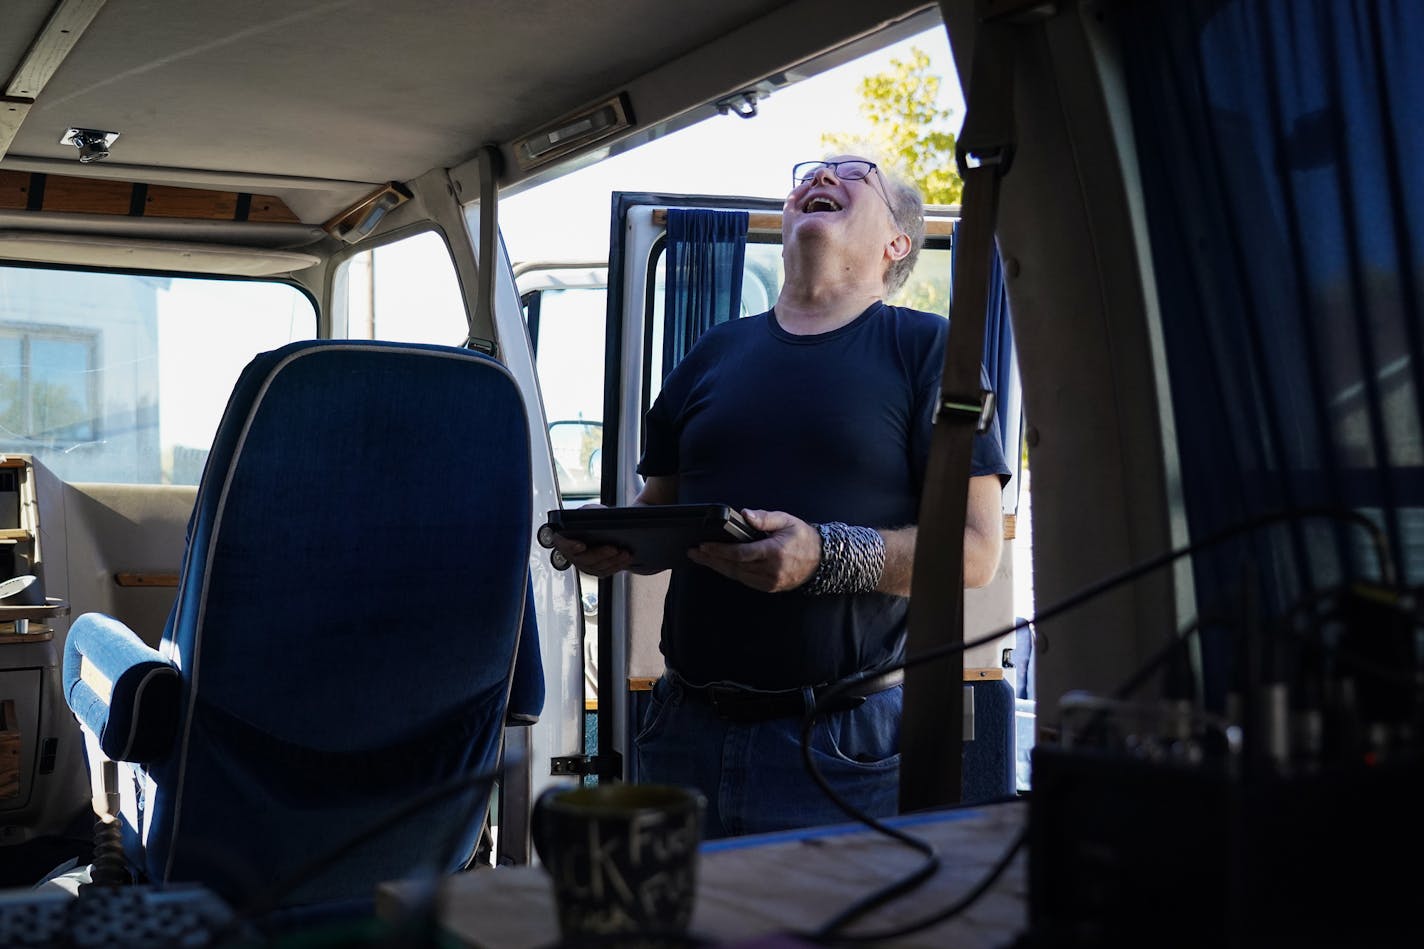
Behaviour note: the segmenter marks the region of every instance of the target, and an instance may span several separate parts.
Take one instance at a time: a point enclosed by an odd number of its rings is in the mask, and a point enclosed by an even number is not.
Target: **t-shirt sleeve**
[[[1007,484],[1013,473],[1007,462],[997,417],[985,432],[976,434],[973,442],[971,456],[971,476],[976,476],[996,474],[1000,476],[1001,487]],[[990,390],[991,386],[986,369],[981,365],[981,389]]]
[[[669,404],[670,400],[668,391],[665,387],[656,399],[645,417],[644,431],[645,439],[643,453],[636,470],[643,478],[678,474],[678,434]]]
[[[927,470],[936,409],[940,394],[940,385],[947,331],[947,321],[937,320],[933,322],[934,330],[916,373],[916,382],[913,425],[909,434],[914,490],[917,497],[922,494],[925,476]]]
[[[996,420],[984,433],[976,433],[971,446],[970,476],[999,475],[1001,486],[1007,485],[1013,473],[1007,462],[998,425]],[[939,399],[940,385],[939,373],[936,372],[931,382],[921,387],[918,399],[918,423],[913,445],[919,486],[922,491],[924,474],[927,467],[935,409]],[[991,390],[987,371],[981,363],[981,388]]]
[[[994,421],[985,432],[981,432],[974,436],[974,448],[970,456],[970,476],[974,477],[983,474],[998,474],[998,483],[1002,488],[1014,474],[1004,454],[1004,438],[998,429],[998,416],[995,415]],[[991,388],[988,378],[988,371],[980,364],[980,388],[988,392]]]

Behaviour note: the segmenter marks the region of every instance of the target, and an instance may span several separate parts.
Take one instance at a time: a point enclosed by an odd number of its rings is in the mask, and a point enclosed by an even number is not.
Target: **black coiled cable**
[[[90,880],[92,884],[108,886],[126,885],[131,882],[123,852],[121,837],[121,828],[118,820],[111,818],[100,818],[95,824],[93,830],[94,849],[91,867]]]

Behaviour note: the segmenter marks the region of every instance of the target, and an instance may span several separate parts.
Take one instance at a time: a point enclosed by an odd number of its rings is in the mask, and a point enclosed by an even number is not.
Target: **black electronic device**
[[[1224,767],[1136,760],[1124,755],[1039,746],[1034,748],[1028,836],[1030,930],[1015,949],[1126,949],[1137,946],[1238,949],[1271,945],[1325,949],[1340,947],[1424,945],[1424,917],[1416,911],[1417,879],[1410,862],[1424,847],[1424,823],[1416,817],[1424,788],[1424,765],[1416,758],[1370,764],[1365,762],[1249,778]]]
[[[556,534],[594,546],[609,545],[628,550],[633,554],[637,566],[655,569],[666,569],[685,562],[686,550],[705,542],[740,543],[762,539],[767,535],[747,522],[740,512],[725,503],[656,505],[620,507],[590,507],[550,510],[547,523],[537,532],[541,546],[551,549]],[[554,556],[555,566],[563,569],[568,565],[560,556]]]
[[[1236,640],[1244,670],[1224,712],[1190,707],[1190,703],[1071,693],[1059,699],[1060,744],[1039,743],[1033,748],[1028,837],[1030,930],[1017,949],[1114,949],[1138,946],[1237,949],[1270,945],[1310,948],[1424,945],[1424,916],[1416,911],[1417,879],[1409,861],[1424,850],[1424,823],[1416,813],[1424,792],[1424,702],[1418,688],[1419,590],[1358,581],[1310,597],[1284,624],[1242,623]],[[1294,676],[1266,677],[1267,660],[1297,671]]]

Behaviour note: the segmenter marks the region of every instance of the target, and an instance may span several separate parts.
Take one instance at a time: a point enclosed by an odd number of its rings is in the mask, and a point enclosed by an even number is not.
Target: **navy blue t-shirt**
[[[646,447],[637,471],[645,477],[676,476],[679,503],[722,502],[734,507],[785,511],[811,523],[834,521],[875,528],[898,528],[916,523],[942,367],[947,321],[938,315],[876,303],[847,325],[822,335],[797,336],[783,331],[772,312],[720,324],[707,331],[668,377],[646,420]],[[694,685],[725,681],[761,689],[785,689],[834,681],[853,673],[885,666],[902,656],[908,599],[880,593],[813,596],[797,591],[762,593],[690,562],[671,571],[660,647],[669,666]],[[1009,475],[996,425],[974,442],[971,475]]]

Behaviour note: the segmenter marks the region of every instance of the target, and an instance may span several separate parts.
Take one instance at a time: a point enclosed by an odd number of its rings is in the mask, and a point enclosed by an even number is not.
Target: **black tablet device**
[[[765,538],[766,534],[750,525],[737,510],[725,504],[684,504],[603,508],[595,507],[551,510],[539,537],[540,543],[547,547],[552,545],[554,533],[583,542],[589,546],[611,545],[632,551],[637,565],[660,569],[685,563],[685,550],[704,542],[746,542]]]

